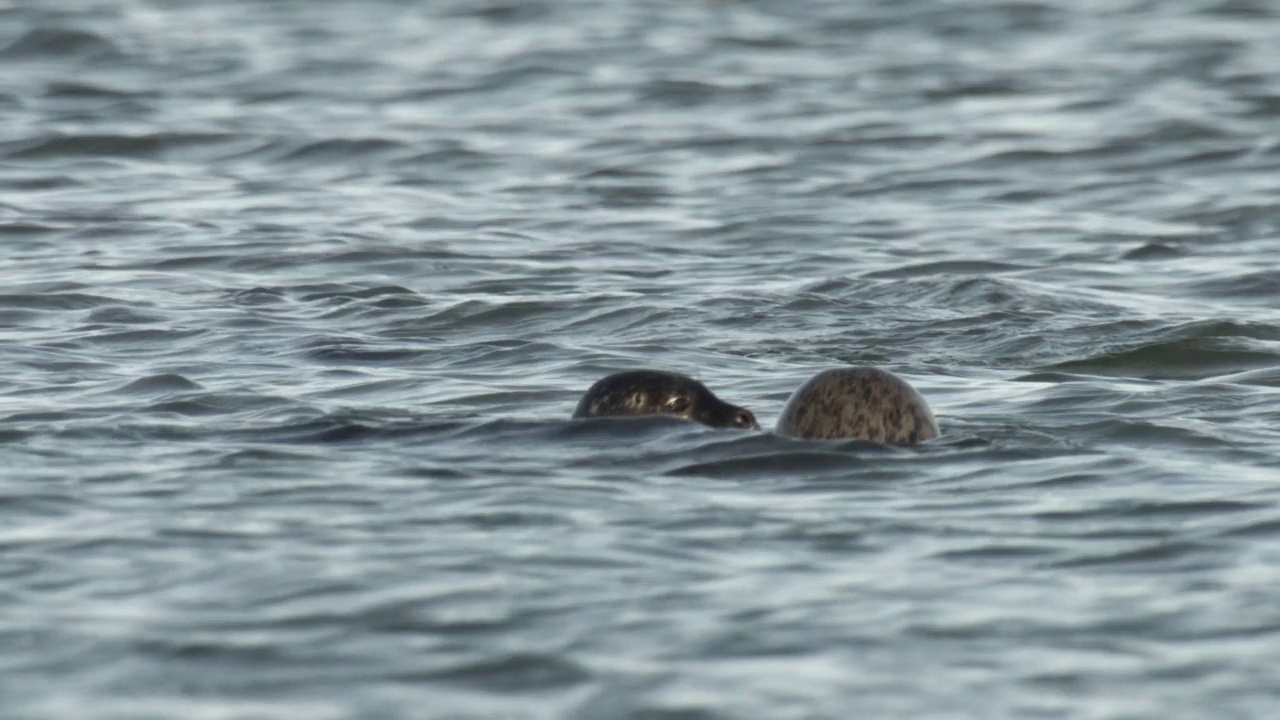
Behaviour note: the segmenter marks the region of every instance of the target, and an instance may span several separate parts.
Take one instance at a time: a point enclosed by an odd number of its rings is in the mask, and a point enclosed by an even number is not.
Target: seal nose
[[[750,411],[745,410],[741,410],[734,415],[734,426],[746,429],[752,429],[759,430],[760,428],[755,417]]]

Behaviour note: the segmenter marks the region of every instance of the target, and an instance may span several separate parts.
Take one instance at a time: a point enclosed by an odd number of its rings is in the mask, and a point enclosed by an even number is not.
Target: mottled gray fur
[[[884,444],[901,445],[913,444],[938,436],[939,430],[932,412],[923,397],[905,381],[889,372],[875,368],[859,367],[824,370],[808,381],[792,394],[774,428],[777,434],[807,439],[861,439]]]
[[[617,373],[597,381],[582,397],[572,417],[668,415],[698,422],[714,427],[729,428],[760,429],[755,416],[744,408],[722,401],[700,382],[682,374],[652,370],[636,370]]]

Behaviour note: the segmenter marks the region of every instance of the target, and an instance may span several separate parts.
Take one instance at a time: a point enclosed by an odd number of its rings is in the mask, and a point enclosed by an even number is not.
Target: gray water
[[[717,719],[1277,718],[1280,705],[1280,6],[1265,0],[831,0],[10,1],[0,9],[0,718],[430,718]],[[913,449],[787,440],[767,433],[789,393],[820,368],[877,364],[907,377],[935,407],[944,435]],[[641,366],[687,372],[758,415],[767,432],[725,431],[667,419],[569,421],[578,396],[603,374]]]

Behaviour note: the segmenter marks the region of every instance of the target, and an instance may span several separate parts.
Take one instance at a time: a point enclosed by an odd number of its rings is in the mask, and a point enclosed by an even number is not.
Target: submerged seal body
[[[861,439],[883,444],[904,445],[914,444],[937,436],[939,432],[933,413],[921,395],[904,380],[886,371],[868,367],[830,369],[820,372],[794,392],[787,402],[774,430],[780,435],[809,439]]]
[[[760,429],[755,416],[746,409],[720,400],[703,384],[687,376],[677,373],[652,370],[635,370],[620,372],[603,378],[590,387],[579,402],[573,417],[666,415],[699,422],[712,427],[729,428]]]

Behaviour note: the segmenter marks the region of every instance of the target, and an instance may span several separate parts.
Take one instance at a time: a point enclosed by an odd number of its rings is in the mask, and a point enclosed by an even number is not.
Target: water
[[[1263,0],[784,2],[780,0],[119,2],[11,0],[0,5],[0,514],[0,718],[931,718],[1271,718],[1280,710],[1280,305],[1280,9]],[[875,364],[907,376],[934,406],[945,435],[917,450],[806,442],[660,420],[569,422],[580,392],[611,370],[653,366],[692,373],[770,426],[791,391],[821,367]]]

